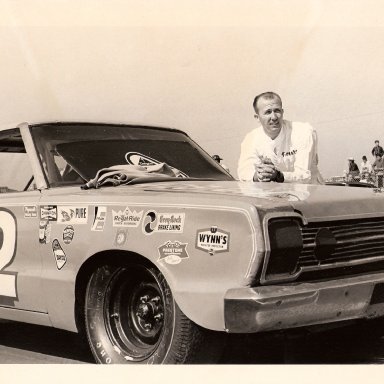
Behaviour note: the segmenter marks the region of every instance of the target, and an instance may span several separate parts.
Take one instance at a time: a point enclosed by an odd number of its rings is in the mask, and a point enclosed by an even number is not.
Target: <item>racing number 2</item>
[[[16,275],[3,272],[3,269],[7,267],[11,263],[13,259],[15,254],[16,238],[16,221],[13,215],[8,211],[0,210],[0,296],[16,297]]]

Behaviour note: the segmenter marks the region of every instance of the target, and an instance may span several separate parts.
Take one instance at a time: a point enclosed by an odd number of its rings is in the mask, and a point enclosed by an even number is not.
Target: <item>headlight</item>
[[[265,280],[276,279],[284,275],[287,277],[295,273],[298,260],[301,254],[303,247],[303,240],[299,221],[293,218],[278,218],[272,219],[268,222],[268,232],[270,252],[266,259]]]

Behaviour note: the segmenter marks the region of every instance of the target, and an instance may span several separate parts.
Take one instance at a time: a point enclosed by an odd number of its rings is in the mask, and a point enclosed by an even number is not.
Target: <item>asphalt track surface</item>
[[[344,327],[326,331],[313,333],[299,334],[230,335],[225,350],[218,364],[382,364],[384,360],[384,322],[380,321]],[[95,364],[87,345],[79,335],[73,333],[51,328],[8,321],[0,320],[0,363],[5,364]]]

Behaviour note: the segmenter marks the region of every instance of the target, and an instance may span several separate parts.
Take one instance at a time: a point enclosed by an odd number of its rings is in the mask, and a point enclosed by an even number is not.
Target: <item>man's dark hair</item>
[[[379,143],[379,140],[375,140],[375,143]]]
[[[367,160],[367,158],[364,154],[364,156],[362,156],[362,160]]]
[[[260,98],[271,99],[277,99],[282,103],[281,97],[276,93],[271,91],[270,91],[259,94],[255,97],[253,103],[253,107],[256,113],[257,111],[257,105],[258,101]]]

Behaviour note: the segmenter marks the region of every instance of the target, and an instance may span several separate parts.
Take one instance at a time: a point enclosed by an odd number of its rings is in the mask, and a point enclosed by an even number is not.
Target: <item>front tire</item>
[[[93,355],[98,363],[134,363],[157,364],[196,363],[210,362],[220,356],[217,350],[211,352],[211,356],[207,356],[203,353],[210,348],[204,348],[206,341],[220,349],[220,342],[212,339],[213,333],[201,328],[186,317],[174,301],[171,291],[163,275],[154,267],[141,264],[132,264],[124,266],[107,265],[99,267],[93,272],[87,285],[85,303],[85,323],[87,336]]]

